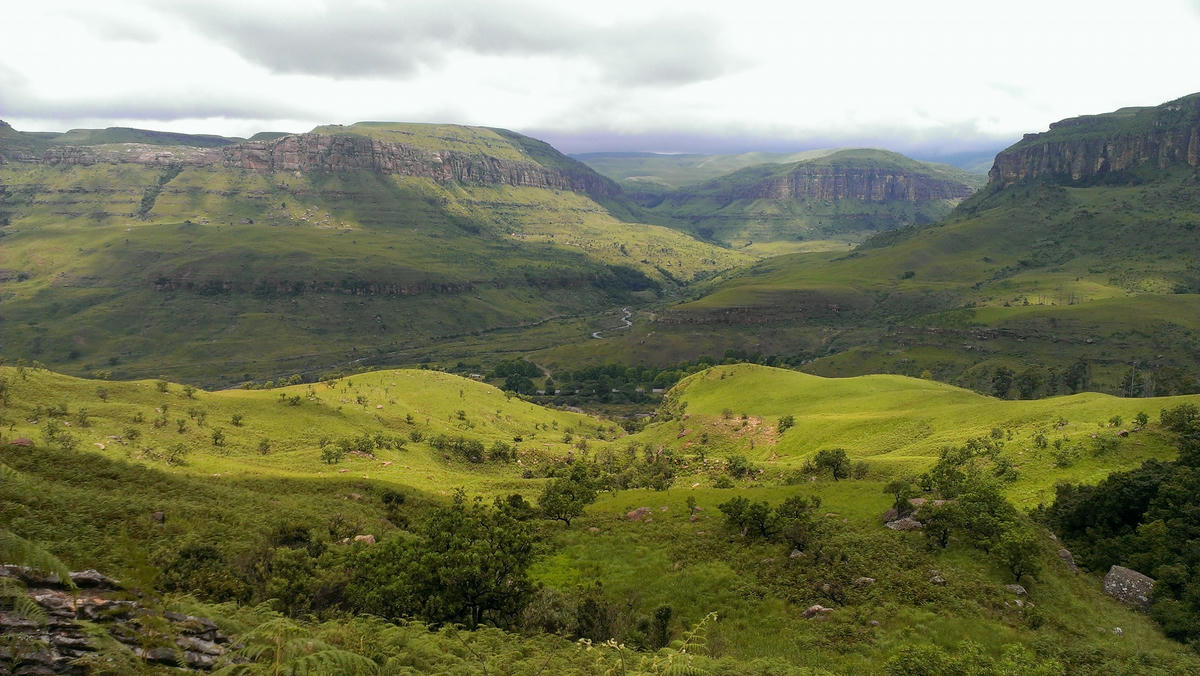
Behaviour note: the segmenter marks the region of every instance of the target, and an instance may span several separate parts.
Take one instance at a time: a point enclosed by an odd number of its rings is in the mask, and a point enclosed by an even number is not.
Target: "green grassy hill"
[[[215,385],[360,364],[413,363],[429,358],[474,356],[572,341],[590,334],[589,318],[606,309],[670,296],[687,284],[751,260],[667,228],[619,220],[610,209],[583,192],[498,183],[464,183],[365,170],[264,172],[220,167],[97,162],[88,165],[11,162],[0,167],[0,289],[6,301],[0,332],[7,356],[38,360],[81,375],[107,369],[125,377],[173,376]],[[602,179],[544,144],[501,130],[431,125],[364,124],[338,128],[337,133],[403,140],[418,152],[438,148],[490,162],[510,161]],[[105,153],[123,148],[105,137]],[[189,146],[188,153],[214,152]]]
[[[709,673],[883,673],[883,663],[917,647],[954,654],[968,640],[978,659],[998,661],[1020,644],[1024,661],[1052,661],[1076,673],[1179,673],[1197,668],[1195,655],[1163,638],[1148,619],[1101,595],[1096,577],[1071,574],[1057,559],[1049,536],[1039,536],[1043,572],[1027,580],[1029,607],[1014,603],[1006,572],[981,552],[961,544],[930,552],[921,535],[883,529],[879,517],[892,501],[882,488],[889,477],[930,467],[940,446],[1001,429],[1005,455],[1015,456],[1018,476],[1008,494],[1022,505],[1032,505],[1057,478],[1094,481],[1111,471],[1171,453],[1166,434],[1154,423],[1123,438],[1105,421],[1198,398],[1132,401],[1092,394],[1030,402],[1001,402],[936,383],[886,375],[836,380],[760,367],[726,365],[698,373],[674,389],[657,422],[630,436],[610,421],[535,407],[478,382],[430,371],[379,371],[334,381],[269,390],[193,391],[172,383],[81,380],[31,368],[0,367],[6,400],[4,440],[32,438],[34,446],[0,446],[0,459],[26,476],[21,487],[4,483],[3,524],[48,546],[74,566],[100,566],[142,589],[167,584],[184,574],[178,553],[208,546],[230,577],[250,561],[281,556],[272,539],[296,523],[324,540],[356,533],[401,539],[430,506],[445,503],[457,488],[491,497],[518,492],[535,501],[548,475],[570,460],[604,467],[627,455],[640,467],[642,452],[674,458],[676,478],[670,490],[628,489],[604,495],[570,526],[542,521],[532,577],[543,585],[541,609],[586,598],[611,615],[625,642],[637,641],[637,623],[667,604],[672,608],[667,631],[677,638],[712,612],[695,665]],[[723,525],[717,506],[735,495],[774,503],[795,494],[821,497],[821,556],[795,559],[780,544],[744,539]],[[546,637],[496,636],[508,648],[574,664],[567,673],[602,673],[619,654],[546,647]],[[815,449],[841,446],[870,467],[864,479],[791,478]],[[516,457],[475,463],[433,446],[439,434],[515,446]],[[1030,439],[1040,431],[1083,450],[1069,466],[1054,466]],[[368,455],[347,454],[331,464],[322,460],[322,448],[364,436],[384,439]],[[744,453],[757,469],[725,488],[727,454]],[[350,639],[348,618],[307,629],[337,641]],[[812,603],[834,608],[825,621],[801,616]],[[189,611],[230,616],[233,610],[192,605]],[[1116,440],[1094,455],[1092,433]],[[646,506],[652,518],[629,520],[626,511]],[[782,415],[794,415],[794,427],[777,432]],[[409,633],[410,647],[436,638]],[[651,659],[627,646],[626,660]],[[155,510],[166,514],[162,526],[150,519]],[[1122,627],[1123,639],[1113,641],[1111,627]],[[688,497],[701,509],[689,518]],[[322,561],[336,560],[336,543]],[[397,508],[394,493],[409,496]]]

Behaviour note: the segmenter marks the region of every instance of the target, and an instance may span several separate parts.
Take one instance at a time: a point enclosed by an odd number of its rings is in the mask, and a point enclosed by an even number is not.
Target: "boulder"
[[[1073,573],[1078,573],[1079,570],[1070,551],[1064,548],[1058,550],[1057,555]]]
[[[70,573],[71,580],[77,586],[81,588],[94,588],[114,590],[118,590],[122,588],[119,581],[104,575],[94,569],[88,569],[88,570]]]
[[[1009,584],[1005,585],[1005,589],[1019,596],[1026,595],[1027,591],[1022,585],[1018,584]]]
[[[8,446],[25,447],[33,447],[34,443],[31,439],[27,438],[15,438],[10,440],[7,444]]]
[[[361,535],[357,535],[353,537],[354,542],[360,542],[366,544],[376,544],[376,537],[372,534],[363,534]]]
[[[1151,595],[1155,584],[1155,580],[1141,573],[1125,567],[1114,565],[1105,577],[1103,585],[1106,593],[1127,604],[1145,611],[1149,609]]]
[[[818,604],[815,604],[806,609],[802,614],[805,619],[831,614],[834,609],[824,607]]]
[[[912,517],[905,517],[903,518],[887,522],[885,526],[890,529],[900,531],[905,531],[923,528],[923,524]]]
[[[947,583],[946,579],[939,574],[935,572],[931,575],[929,580],[930,584],[937,586],[945,586]]]
[[[854,584],[857,586],[870,586],[876,582],[875,578],[868,577],[862,576],[864,577],[859,577],[854,580]]]
[[[626,518],[631,521],[640,521],[651,513],[651,508],[647,507],[639,507],[626,513]]]

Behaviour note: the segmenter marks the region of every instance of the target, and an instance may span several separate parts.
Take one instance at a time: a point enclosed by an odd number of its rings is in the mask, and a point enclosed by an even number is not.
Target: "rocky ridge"
[[[1156,107],[1123,109],[1113,113],[1072,118],[1051,124],[1048,132],[1026,135],[1021,141],[998,154],[989,176],[990,184],[1002,186],[1043,178],[1084,182],[1109,174],[1149,164],[1162,170],[1177,164],[1200,168],[1200,94],[1194,94]]]
[[[814,165],[802,163],[785,175],[773,177],[734,193],[734,199],[765,199],[778,200],[811,199],[832,201],[849,199],[873,202],[896,201],[921,202],[930,200],[961,199],[969,196],[973,191],[969,186],[953,181],[940,179],[927,175],[898,171],[887,168],[864,168]]]
[[[380,173],[428,178],[438,182],[486,185],[503,185],[573,191],[601,197],[615,196],[621,191],[616,184],[577,162],[564,158],[562,166],[549,167],[534,161],[518,161],[493,157],[486,154],[447,150],[431,150],[365,136],[308,133],[291,135],[267,141],[248,141],[219,148],[122,143],[98,145],[63,145],[51,147],[40,154],[25,152],[8,152],[9,160],[59,166],[133,163],[154,166],[176,165],[194,167],[210,167],[267,172],[328,172],[364,170]]]

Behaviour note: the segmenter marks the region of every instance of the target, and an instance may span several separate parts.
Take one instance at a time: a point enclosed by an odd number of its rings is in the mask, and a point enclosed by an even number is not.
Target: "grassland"
[[[3,446],[0,459],[28,475],[23,501],[6,500],[0,513],[11,528],[45,543],[75,566],[98,565],[146,586],[154,583],[160,552],[194,541],[238,552],[283,522],[301,522],[319,528],[333,519],[382,538],[396,530],[379,498],[388,490],[405,492],[410,517],[459,488],[487,496],[520,492],[534,500],[544,480],[523,478],[572,454],[577,461],[624,453],[630,445],[671,450],[682,460],[674,488],[665,491],[627,490],[604,496],[569,528],[548,524],[533,576],[555,594],[597,588],[633,619],[668,603],[677,633],[716,611],[721,619],[708,631],[707,654],[748,665],[824,669],[837,673],[874,673],[903,646],[928,643],[953,651],[961,640],[971,640],[992,656],[1014,643],[1064,661],[1081,673],[1178,673],[1198,664],[1181,647],[1164,640],[1148,620],[1101,596],[1096,578],[1072,575],[1055,559],[1051,540],[1043,540],[1045,571],[1025,583],[1038,610],[1016,606],[1005,589],[1006,573],[968,546],[929,552],[919,534],[884,530],[877,519],[892,501],[882,488],[886,478],[928,467],[941,447],[1000,429],[1006,451],[1019,459],[1010,498],[1030,507],[1056,479],[1096,480],[1109,472],[1173,452],[1156,423],[1122,438],[1107,420],[1200,398],[1126,400],[1091,394],[1029,402],[1001,402],[938,383],[885,375],[838,380],[745,365],[713,367],[680,383],[655,423],[629,436],[612,421],[536,407],[478,382],[432,371],[379,371],[334,381],[269,390],[191,391],[173,383],[87,381],[32,368],[0,367],[8,387],[4,439],[33,438],[35,447]],[[826,558],[793,560],[776,544],[747,542],[721,525],[717,505],[735,494],[775,502],[798,493],[821,497]],[[516,444],[519,461],[475,464],[434,451],[428,440],[439,433]],[[791,479],[817,449],[838,446],[871,467],[866,479]],[[328,464],[320,460],[321,439],[364,434],[408,438],[406,445]],[[763,471],[729,489],[712,487],[730,453],[745,454]],[[1057,467],[1031,444],[1038,431],[1084,449],[1070,467]],[[45,438],[49,425],[76,437],[78,449],[66,452]],[[799,613],[814,602],[837,608],[827,621],[806,620]],[[1103,454],[1092,455],[1093,434],[1116,440]],[[632,522],[623,515],[635,507],[650,507],[652,518]],[[796,425],[779,435],[776,424],[782,415],[793,415]],[[927,583],[933,569],[949,581],[945,587]],[[166,525],[154,525],[151,511],[165,511]],[[867,587],[852,583],[860,575],[877,580]],[[688,496],[702,509],[689,519]],[[216,428],[226,437],[221,447],[211,441]],[[1111,640],[1113,626],[1123,627],[1123,640]]]

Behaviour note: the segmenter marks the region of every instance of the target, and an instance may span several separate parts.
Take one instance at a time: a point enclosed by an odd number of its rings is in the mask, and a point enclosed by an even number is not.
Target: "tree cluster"
[[[1179,458],[1169,463],[1151,459],[1137,469],[1112,474],[1095,486],[1059,484],[1054,503],[1040,514],[1068,545],[1079,563],[1100,572],[1115,564],[1126,566],[1157,579],[1151,613],[1169,636],[1200,647],[1200,410],[1195,405],[1185,404],[1161,412],[1160,425],[1178,436]]]

